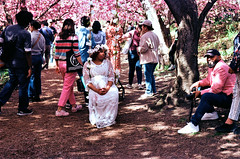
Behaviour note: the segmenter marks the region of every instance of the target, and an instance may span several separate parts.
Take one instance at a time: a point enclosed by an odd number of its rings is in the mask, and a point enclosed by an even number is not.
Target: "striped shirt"
[[[67,61],[66,60],[66,52],[70,51],[73,45],[73,50],[75,54],[75,58],[76,57],[80,56],[79,48],[78,47],[78,38],[75,34],[75,36],[70,36],[66,39],[62,39],[58,36],[56,37],[55,44],[55,57],[54,55],[55,60]]]

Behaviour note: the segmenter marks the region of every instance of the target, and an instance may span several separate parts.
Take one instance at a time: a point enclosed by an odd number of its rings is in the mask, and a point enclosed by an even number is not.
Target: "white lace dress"
[[[111,88],[109,90],[105,95],[100,95],[92,90],[88,88],[89,94],[89,103],[88,107],[89,111],[89,118],[90,122],[92,125],[96,125],[97,128],[102,128],[115,124],[115,120],[118,112],[118,102],[119,100],[118,89],[115,84],[113,84]],[[86,85],[87,85],[91,83],[97,88],[105,88],[108,82],[108,81],[112,81],[114,83],[114,73],[113,68],[110,61],[108,60],[104,60],[101,65],[97,65],[93,62],[91,61],[87,61],[84,65],[83,71],[83,75]]]

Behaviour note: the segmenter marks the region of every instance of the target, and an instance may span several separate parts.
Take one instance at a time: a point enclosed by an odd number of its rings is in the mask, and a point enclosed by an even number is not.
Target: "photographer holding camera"
[[[191,91],[195,86],[196,89],[197,90],[191,93],[195,94],[195,98],[200,97],[201,97],[201,100],[199,105],[195,113],[192,117],[190,122],[184,127],[177,132],[180,134],[187,134],[197,132],[199,131],[199,124],[201,120],[214,120],[218,118],[217,112],[214,110],[214,106],[228,108],[230,108],[232,101],[232,94],[235,81],[236,78],[234,74],[231,74],[227,71],[229,70],[229,66],[221,59],[221,55],[218,51],[214,49],[209,49],[211,50],[208,50],[204,57],[207,57],[208,69],[208,75],[205,79],[195,82],[190,88]],[[209,88],[199,91],[198,88],[201,87],[209,87]]]

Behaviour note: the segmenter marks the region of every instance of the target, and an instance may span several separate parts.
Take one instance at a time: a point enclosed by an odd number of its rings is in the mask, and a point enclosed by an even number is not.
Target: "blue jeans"
[[[6,84],[3,89],[0,93],[0,106],[4,105],[9,99],[10,98],[12,93],[17,86],[19,85],[19,104],[18,109],[19,111],[26,110],[29,105],[28,92],[28,90],[29,78],[27,78],[28,70],[23,68],[9,68],[9,73],[10,79]]]
[[[41,76],[42,64],[43,62],[41,54],[39,55],[32,55],[32,67],[33,65],[32,71],[32,75],[31,75],[29,84],[28,89],[28,97],[39,97],[39,96],[41,93]]]
[[[221,92],[221,93],[216,94],[212,93],[205,93],[202,95],[200,103],[195,113],[192,117],[191,121],[195,126],[200,124],[201,119],[205,113],[213,113],[211,112],[215,111],[213,106],[221,107],[226,108],[230,108],[232,101],[232,95],[227,96],[226,94]]]
[[[157,63],[146,63],[148,64],[144,64],[144,73],[146,86],[146,90],[145,93],[147,94],[151,94],[156,93],[155,80],[155,79],[153,74],[155,69],[157,65]]]
[[[138,84],[141,84],[142,80],[142,66],[140,64],[139,57],[136,50],[129,50],[128,54],[129,68],[129,84],[132,85],[134,76],[135,69],[136,69],[137,79]]]
[[[51,44],[50,53],[50,61],[49,59],[50,63],[53,63],[54,55],[54,51],[53,53],[54,49],[54,46],[55,48],[54,44]]]

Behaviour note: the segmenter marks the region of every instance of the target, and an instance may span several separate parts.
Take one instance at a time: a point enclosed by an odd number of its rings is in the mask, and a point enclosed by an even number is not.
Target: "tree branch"
[[[5,1],[3,1],[4,7],[3,6],[5,14],[7,16],[5,16],[7,21],[7,25],[12,24],[13,24],[13,22],[11,16],[8,12],[7,8],[6,7]]]
[[[214,4],[217,0],[211,0],[210,2],[209,0],[205,7],[201,13],[199,17],[199,21],[198,19],[199,23],[199,27],[201,28],[203,23],[204,23],[204,20],[209,11],[213,6]]]
[[[168,7],[169,7],[170,11],[174,17],[177,23],[178,24],[179,24],[181,15],[181,10],[178,8],[181,8],[181,1],[169,0],[164,0]]]
[[[36,20],[40,19],[42,17],[54,6],[60,2],[60,0],[57,0],[57,1],[50,5],[40,16],[36,18]]]
[[[59,18],[55,19],[55,21],[59,21],[62,20],[62,17],[67,14],[68,14],[70,10],[74,5],[74,3],[72,3],[72,4],[67,12],[63,13],[60,17],[59,15]]]

